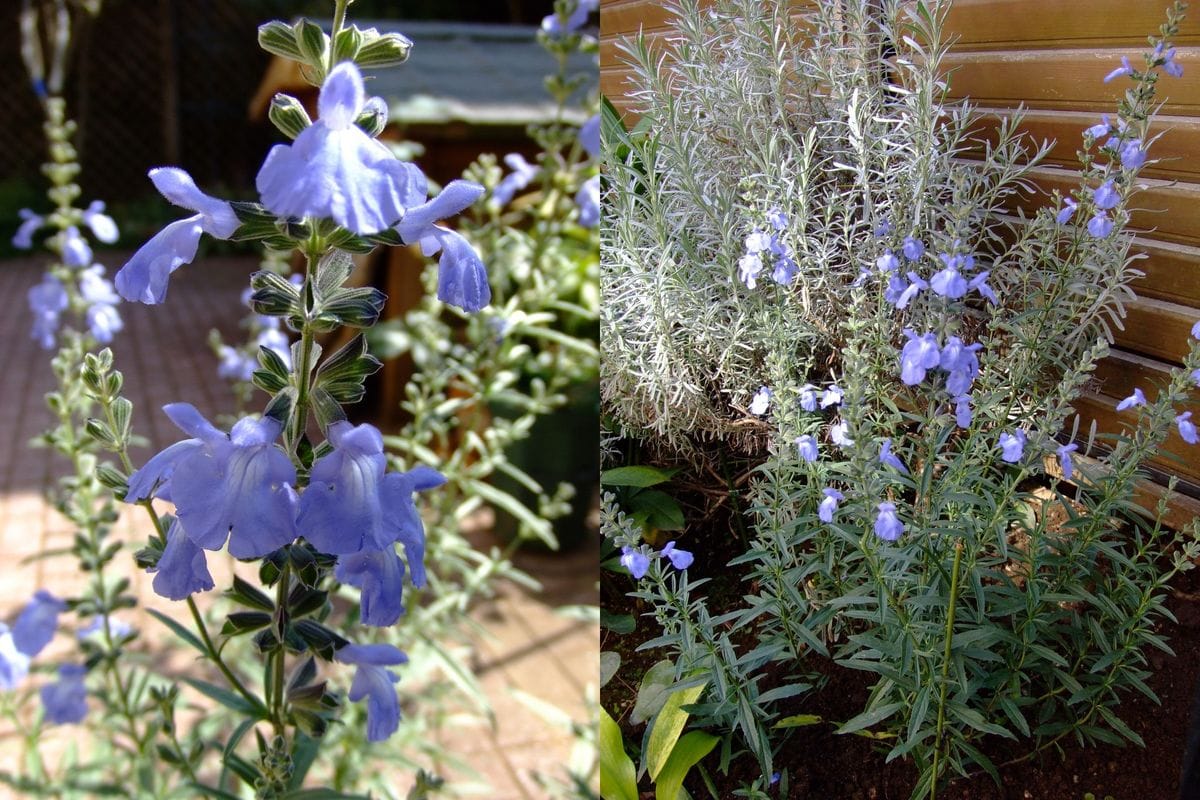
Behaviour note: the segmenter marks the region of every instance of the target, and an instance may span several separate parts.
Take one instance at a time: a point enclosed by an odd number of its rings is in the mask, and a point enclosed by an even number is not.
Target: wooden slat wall
[[[952,97],[968,97],[986,113],[1009,114],[1019,105],[1028,109],[1021,127],[1035,138],[1056,140],[1045,166],[1037,171],[1036,182],[1042,192],[1019,201],[1026,213],[1049,201],[1052,190],[1068,191],[1078,183],[1077,151],[1082,145],[1082,130],[1098,121],[1101,114],[1115,115],[1116,104],[1130,84],[1127,78],[1104,83],[1103,79],[1126,55],[1135,66],[1141,64],[1147,36],[1159,30],[1169,0],[1068,0],[957,0],[949,14],[946,27],[957,39],[947,62]],[[1189,18],[1177,39],[1177,59],[1184,67],[1183,78],[1159,77],[1160,100],[1166,102],[1150,134],[1164,133],[1149,153],[1159,161],[1142,171],[1131,224],[1139,231],[1134,250],[1147,256],[1136,264],[1146,275],[1135,284],[1139,299],[1128,305],[1123,330],[1116,331],[1114,353],[1097,371],[1094,389],[1076,405],[1086,424],[1094,419],[1100,431],[1117,432],[1133,421],[1135,414],[1115,412],[1116,403],[1138,386],[1150,397],[1186,352],[1191,326],[1200,316],[1200,137],[1200,20]],[[1173,432],[1152,466],[1200,486],[1200,463],[1195,450]],[[1200,392],[1193,392],[1191,409],[1200,418]]]
[[[968,97],[986,113],[1009,114],[1020,105],[1027,109],[1022,128],[1039,140],[1056,139],[1045,166],[1037,171],[1036,182],[1044,192],[1020,201],[1026,213],[1049,201],[1049,190],[1067,191],[1077,184],[1077,150],[1082,144],[1082,130],[1098,121],[1102,112],[1115,116],[1116,101],[1129,85],[1127,78],[1104,84],[1102,78],[1126,56],[1137,66],[1148,35],[1156,33],[1165,18],[1166,0],[957,0],[948,16],[947,31],[957,39],[947,62],[952,97]],[[1136,283],[1139,299],[1128,306],[1124,330],[1117,331],[1114,355],[1097,371],[1095,390],[1080,401],[1077,411],[1104,431],[1119,431],[1134,415],[1117,413],[1114,405],[1137,385],[1153,398],[1153,387],[1185,353],[1192,323],[1200,318],[1200,9],[1195,9],[1177,40],[1177,61],[1184,66],[1183,78],[1160,77],[1159,87],[1164,106],[1151,134],[1163,133],[1149,154],[1161,162],[1146,167],[1139,182],[1145,187],[1134,199],[1133,225],[1140,230],[1134,249],[1148,256],[1136,264],[1146,275]],[[603,0],[601,7],[601,89],[632,125],[634,118],[627,99],[629,68],[624,66],[616,42],[641,30],[653,42],[664,37],[669,16],[660,3],[643,0]],[[1200,457],[1173,432],[1155,466],[1200,487]],[[1200,419],[1200,392],[1195,392],[1192,409]]]

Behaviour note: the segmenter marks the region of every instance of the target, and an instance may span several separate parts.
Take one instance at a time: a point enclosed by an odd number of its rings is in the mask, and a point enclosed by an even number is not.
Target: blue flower
[[[16,649],[31,658],[37,656],[53,638],[57,628],[59,614],[67,609],[66,603],[45,590],[38,590],[19,615],[12,629],[12,636]]]
[[[565,21],[560,18],[556,12],[544,17],[541,24],[542,30],[549,35],[556,37],[577,31],[585,25],[590,14],[599,9],[599,0],[577,0],[576,4]]]
[[[909,341],[904,345],[901,354],[901,381],[907,385],[913,386],[922,382],[926,375],[927,370],[937,367],[941,360],[940,349],[935,335],[931,332],[918,336],[909,328],[902,331]]]
[[[155,574],[152,584],[154,592],[164,598],[177,601],[186,599],[189,595],[214,589],[214,582],[208,569],[204,552],[182,529],[177,519],[171,525],[167,533],[166,546],[156,566],[146,571]]]
[[[1192,370],[1191,377],[1194,383],[1200,388],[1200,369]]]
[[[1104,82],[1107,83],[1119,77],[1133,74],[1134,70],[1129,61],[1128,56],[1122,56],[1121,62],[1121,66],[1113,70],[1104,78]]]
[[[587,180],[582,184],[575,197],[575,202],[579,210],[579,224],[586,228],[594,227],[599,224],[601,211],[600,202],[600,175],[595,175]]]
[[[1102,115],[1102,121],[1084,130],[1083,135],[1089,138],[1098,139],[1109,134],[1112,130],[1108,115]]]
[[[895,307],[910,284],[896,273],[891,273],[888,278],[888,283],[884,290],[884,300]]]
[[[660,552],[660,556],[665,557],[669,560],[675,569],[679,570],[683,570],[689,567],[694,561],[694,557],[691,552],[679,549],[675,547],[675,541],[673,540],[666,543]]]
[[[981,296],[988,300],[992,305],[998,305],[998,299],[991,288],[986,281],[990,274],[990,271],[982,271],[972,278],[968,285],[968,289],[977,290]]]
[[[390,150],[354,124],[366,105],[362,76],[351,61],[338,64],[327,76],[318,99],[319,120],[298,134],[293,144],[276,144],[268,154],[255,180],[264,206],[278,216],[327,218],[358,235],[378,233],[400,221],[406,208],[424,201],[427,183],[417,166],[397,159]]]
[[[1142,139],[1133,139],[1128,141],[1121,147],[1120,156],[1123,167],[1127,169],[1138,169],[1143,165],[1146,159],[1146,152],[1142,147]]]
[[[1073,477],[1073,462],[1071,454],[1078,449],[1078,445],[1073,443],[1058,447],[1056,452],[1059,459],[1064,478],[1070,481]]]
[[[964,395],[954,398],[956,423],[960,428],[969,428],[973,420],[973,416],[970,403],[972,399],[968,396]]]
[[[783,211],[777,208],[773,208],[767,215],[767,222],[777,231],[783,231],[788,225],[788,217]]]
[[[360,621],[366,625],[384,627],[395,624],[404,612],[402,601],[402,584],[406,569],[394,549],[390,546],[381,550],[368,550],[339,556],[335,570],[335,578],[340,582],[360,589]]]
[[[123,323],[118,311],[114,306],[106,304],[95,304],[88,308],[86,315],[86,320],[91,335],[99,344],[107,344],[111,342],[115,334],[123,329]]]
[[[966,394],[979,371],[978,359],[974,353],[982,347],[978,342],[967,346],[957,337],[950,337],[941,353],[939,366],[948,372],[946,387],[947,392],[953,396]]]
[[[16,688],[28,674],[30,657],[17,648],[12,633],[6,625],[0,622],[0,691],[10,691]]]
[[[1175,417],[1175,421],[1180,435],[1188,444],[1197,444],[1200,440],[1198,434],[1196,425],[1190,421],[1193,412],[1189,411],[1180,414]]]
[[[807,462],[811,463],[819,460],[819,450],[817,441],[812,435],[802,435],[795,439],[799,455]]]
[[[775,261],[772,274],[772,278],[777,284],[785,286],[792,285],[798,274],[798,264],[789,256],[783,255],[778,257]]]
[[[272,418],[242,418],[227,435],[214,427],[189,403],[177,403],[165,406],[163,410],[176,426],[193,437],[174,444],[156,455],[130,477],[125,501],[132,504],[154,496],[174,501],[180,525],[191,541],[205,549],[218,550],[228,541],[230,554],[237,558],[260,558],[295,539],[296,472],[289,458],[273,443],[282,430],[282,423]]]
[[[830,427],[830,438],[833,443],[841,447],[848,447],[854,445],[854,441],[849,437],[848,430],[848,422],[844,421],[839,421]]]
[[[773,394],[772,390],[766,386],[762,386],[754,395],[748,409],[749,413],[758,416],[763,416],[768,412]]]
[[[88,712],[87,693],[84,681],[87,671],[83,665],[66,664],[59,667],[59,681],[42,686],[40,692],[46,719],[50,724],[69,724],[82,722]]]
[[[902,250],[904,257],[912,262],[918,260],[925,254],[925,247],[922,241],[910,236],[903,239]]]
[[[1104,212],[1099,212],[1090,219],[1087,226],[1088,233],[1097,238],[1106,238],[1111,232],[1113,228],[1113,222]]]
[[[895,304],[896,309],[903,310],[915,298],[920,291],[929,289],[929,283],[924,280],[915,272],[910,271],[906,274],[909,281],[908,285],[900,294]]]
[[[524,190],[537,177],[540,168],[536,165],[529,163],[520,153],[510,153],[504,157],[505,164],[510,168],[511,172],[501,179],[493,191],[493,197],[501,207],[507,206],[511,201],[517,192]]]
[[[622,554],[620,558],[620,562],[630,573],[635,579],[640,580],[647,573],[650,563],[650,559],[640,548],[636,549],[627,545],[622,548]]]
[[[1078,206],[1077,202],[1068,196],[1063,199],[1063,208],[1059,210],[1056,219],[1057,224],[1062,225],[1067,223],[1072,217]]]
[[[340,555],[390,548],[397,541],[403,543],[414,586],[424,585],[424,529],[413,499],[413,492],[442,486],[446,479],[435,470],[421,465],[406,473],[385,473],[387,461],[383,451],[382,433],[370,424],[355,425],[342,421],[329,425],[328,438],[334,449],[313,464],[309,486],[301,497],[295,530],[321,552]]]
[[[61,253],[64,264],[69,267],[80,269],[88,266],[92,263],[93,252],[86,240],[75,226],[69,226],[61,235]]]
[[[393,685],[398,679],[397,675],[384,667],[406,663],[408,659],[404,653],[394,646],[386,644],[352,644],[339,648],[334,655],[336,661],[357,667],[348,695],[350,700],[356,702],[366,698],[368,712],[368,742],[376,742],[385,740],[398,729],[400,717],[399,700]]]
[[[60,315],[69,305],[69,296],[60,281],[50,274],[45,274],[41,282],[30,289],[27,294],[28,304],[34,316],[32,336],[45,349],[53,349],[55,342],[55,334],[58,328]]]
[[[105,269],[101,264],[95,264],[79,273],[79,289],[82,299],[89,304],[97,304],[116,305],[120,302],[120,298],[115,291],[112,282],[104,277]]]
[[[83,223],[88,226],[97,240],[107,244],[114,244],[120,236],[114,220],[105,213],[106,206],[103,201],[94,200],[82,214]]]
[[[832,523],[833,517],[839,506],[839,502],[844,499],[844,495],[838,490],[831,488],[824,488],[823,493],[824,497],[818,507],[818,518],[823,522],[827,524]]]
[[[1195,338],[1200,339],[1200,321],[1196,321],[1193,325],[1190,332],[1192,337]]]
[[[968,282],[957,269],[961,261],[959,256],[951,257],[943,253],[942,258],[945,264],[944,269],[935,274],[929,281],[930,289],[937,294],[952,299],[959,299],[968,291]]]
[[[878,224],[874,231],[874,236],[881,238],[888,236],[892,230],[892,224],[887,218],[883,218]]]
[[[22,208],[17,212],[22,221],[12,239],[13,246],[19,249],[29,249],[32,245],[32,238],[34,233],[45,225],[45,217],[36,214],[27,208]]]
[[[744,239],[744,245],[747,252],[753,254],[759,254],[770,250],[772,240],[769,234],[758,230],[754,230]]]
[[[218,376],[225,379],[244,382],[249,382],[258,367],[256,359],[228,345],[222,345],[219,350]]]
[[[1002,460],[1009,463],[1017,463],[1022,457],[1026,441],[1026,437],[1023,431],[1019,429],[1013,435],[1006,432],[1001,433],[999,437],[999,442],[1002,452]]]
[[[832,384],[821,394],[820,405],[822,409],[841,404],[844,398],[844,391],[836,384]]]
[[[1183,67],[1175,60],[1176,48],[1171,48],[1163,53],[1164,43],[1160,41],[1155,47],[1153,55],[1156,61],[1161,58],[1163,61],[1161,65],[1164,71],[1169,75],[1177,78],[1182,77],[1183,71]]]
[[[485,267],[477,252],[461,234],[434,223],[458,213],[473,204],[484,191],[483,186],[464,180],[455,180],[448,183],[437,196],[406,211],[396,230],[405,242],[419,242],[423,255],[429,257],[441,251],[439,263],[438,297],[441,301],[455,305],[469,312],[478,311],[487,305],[491,296]]]
[[[882,272],[886,273],[895,271],[899,269],[899,261],[890,249],[885,251],[884,255],[880,256],[876,261],[876,267]]]
[[[93,616],[89,623],[77,631],[77,638],[83,639],[93,635],[102,635],[105,629],[106,621],[108,630],[114,640],[120,639],[133,632],[133,627],[124,621],[111,617],[106,617],[102,615]]]
[[[1133,393],[1118,403],[1115,409],[1119,412],[1137,406],[1146,405],[1146,399],[1143,391],[1139,388],[1134,388]]]
[[[1113,208],[1119,203],[1120,199],[1119,193],[1114,187],[1113,180],[1108,180],[1102,184],[1093,191],[1093,199],[1097,208],[1103,210],[1108,210]]]
[[[757,285],[757,279],[763,268],[763,261],[760,255],[752,253],[746,253],[738,260],[738,279],[744,283],[750,289],[755,289]]]
[[[884,438],[881,444],[879,455],[879,461],[884,464],[892,467],[903,474],[908,474],[908,470],[900,460],[891,450],[891,438]]]
[[[799,396],[799,403],[802,409],[809,412],[814,412],[817,408],[817,398],[816,387],[810,384],[806,384],[800,389]]]
[[[896,541],[904,532],[905,526],[898,518],[895,505],[889,502],[883,502],[878,505],[878,513],[874,525],[874,532],[879,538],[889,542]]]
[[[597,159],[600,155],[601,143],[601,120],[599,114],[594,114],[579,127],[578,139],[585,152],[593,159]]]
[[[160,168],[149,171],[149,177],[161,194],[173,204],[198,213],[169,224],[142,246],[116,275],[115,284],[120,295],[127,300],[153,304],[161,303],[165,298],[170,274],[183,264],[190,263],[196,256],[201,235],[205,233],[220,239],[227,239],[239,228],[239,222],[230,204],[202,193],[187,172],[176,168]]]

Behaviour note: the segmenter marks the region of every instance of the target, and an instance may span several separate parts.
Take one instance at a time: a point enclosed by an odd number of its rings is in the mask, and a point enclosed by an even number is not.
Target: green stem
[[[945,642],[939,692],[938,712],[935,739],[933,750],[932,779],[930,786],[930,800],[936,800],[937,786],[939,778],[939,758],[945,720],[945,711],[949,669],[952,647],[959,581],[959,571],[963,549],[962,539],[956,542],[945,633]]]
[[[274,657],[273,704],[273,722],[276,734],[282,737],[286,735],[284,708],[284,683],[285,665],[284,630],[287,624],[287,600],[290,581],[291,562],[289,561],[284,564],[277,586],[276,603],[278,618],[278,628],[277,632],[278,644]]]
[[[351,0],[336,0],[330,38],[331,42],[329,53],[329,57],[328,70],[331,71],[336,65],[334,62],[335,54],[334,56],[335,48],[333,44],[339,32],[343,29],[348,6]]]
[[[250,693],[223,660],[214,645],[208,632],[206,625],[193,597],[189,595],[186,601],[193,618],[209,659],[213,661],[233,688],[254,707],[261,708],[263,704],[257,697]]]

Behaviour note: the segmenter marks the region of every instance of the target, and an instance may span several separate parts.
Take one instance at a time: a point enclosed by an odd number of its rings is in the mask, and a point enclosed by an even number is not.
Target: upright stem
[[[936,800],[937,785],[939,778],[939,759],[945,719],[945,712],[949,667],[951,656],[959,578],[959,571],[963,549],[963,543],[960,539],[956,542],[946,623],[944,653],[939,692],[938,715],[933,753],[932,776],[930,787],[930,800]]]
[[[285,663],[284,632],[287,622],[287,600],[290,581],[291,564],[289,560],[284,565],[277,585],[276,612],[279,616],[277,633],[278,643],[274,658],[274,672],[272,705],[273,711],[273,722],[277,736],[285,736],[286,728],[284,717],[284,685]]]
[[[312,356],[314,344],[314,332],[308,317],[308,308],[302,325],[300,357],[299,364],[295,365],[296,373],[296,402],[291,414],[288,435],[288,449],[299,467],[299,443],[306,431],[312,380]],[[303,289],[305,304],[319,270],[320,254],[311,250],[307,254],[308,263],[305,284]]]
[[[336,0],[331,33],[331,46],[329,52],[329,57],[328,70],[331,72],[334,67],[335,49],[332,45],[338,34],[343,28],[348,6],[351,0]]]

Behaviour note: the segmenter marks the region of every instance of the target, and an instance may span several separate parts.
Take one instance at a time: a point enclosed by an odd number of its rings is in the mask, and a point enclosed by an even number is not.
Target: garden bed
[[[952,782],[939,796],[952,800],[1041,800],[1084,797],[1089,792],[1099,798],[1171,798],[1179,795],[1179,777],[1194,691],[1200,676],[1200,575],[1193,571],[1180,578],[1167,605],[1178,622],[1160,624],[1154,631],[1166,639],[1177,657],[1150,650],[1150,687],[1162,701],[1158,706],[1137,693],[1129,693],[1119,709],[1122,717],[1145,741],[1147,747],[1081,746],[1072,741],[1061,751],[1050,749],[1018,763],[1006,763],[1026,756],[1025,743],[1010,743],[993,736],[984,741],[986,754],[1000,767],[1001,787],[985,774]],[[788,798],[818,797],[833,800],[883,800],[908,797],[916,779],[916,769],[905,758],[886,764],[886,749],[866,737],[834,734],[832,723],[797,728],[777,754],[776,768],[789,772]],[[620,654],[621,668],[604,689],[603,704],[619,724],[627,743],[640,743],[645,729],[628,721],[643,674],[664,655],[661,650],[636,648],[661,634],[645,603],[624,594],[634,586],[630,578],[615,576],[602,584],[602,607],[612,615],[634,615],[638,627],[627,635],[602,629],[601,650]],[[742,581],[743,570],[724,566],[741,548],[726,503],[712,513],[699,496],[683,494],[680,500],[695,511],[706,511],[703,524],[692,524],[679,543],[697,554],[690,576],[711,579],[700,590],[713,617],[744,605],[741,598],[750,588]],[[777,704],[778,715],[813,714],[838,723],[862,711],[872,682],[868,674],[845,668],[822,658],[813,658],[794,671],[821,677],[824,687]],[[719,748],[703,762],[721,798],[732,797],[734,790],[750,784],[758,775],[756,762],[748,754],[733,760],[728,775],[718,772]],[[694,798],[712,796],[696,770],[685,785]],[[752,628],[733,636],[736,645],[755,638]],[[777,685],[770,677],[763,686]]]

